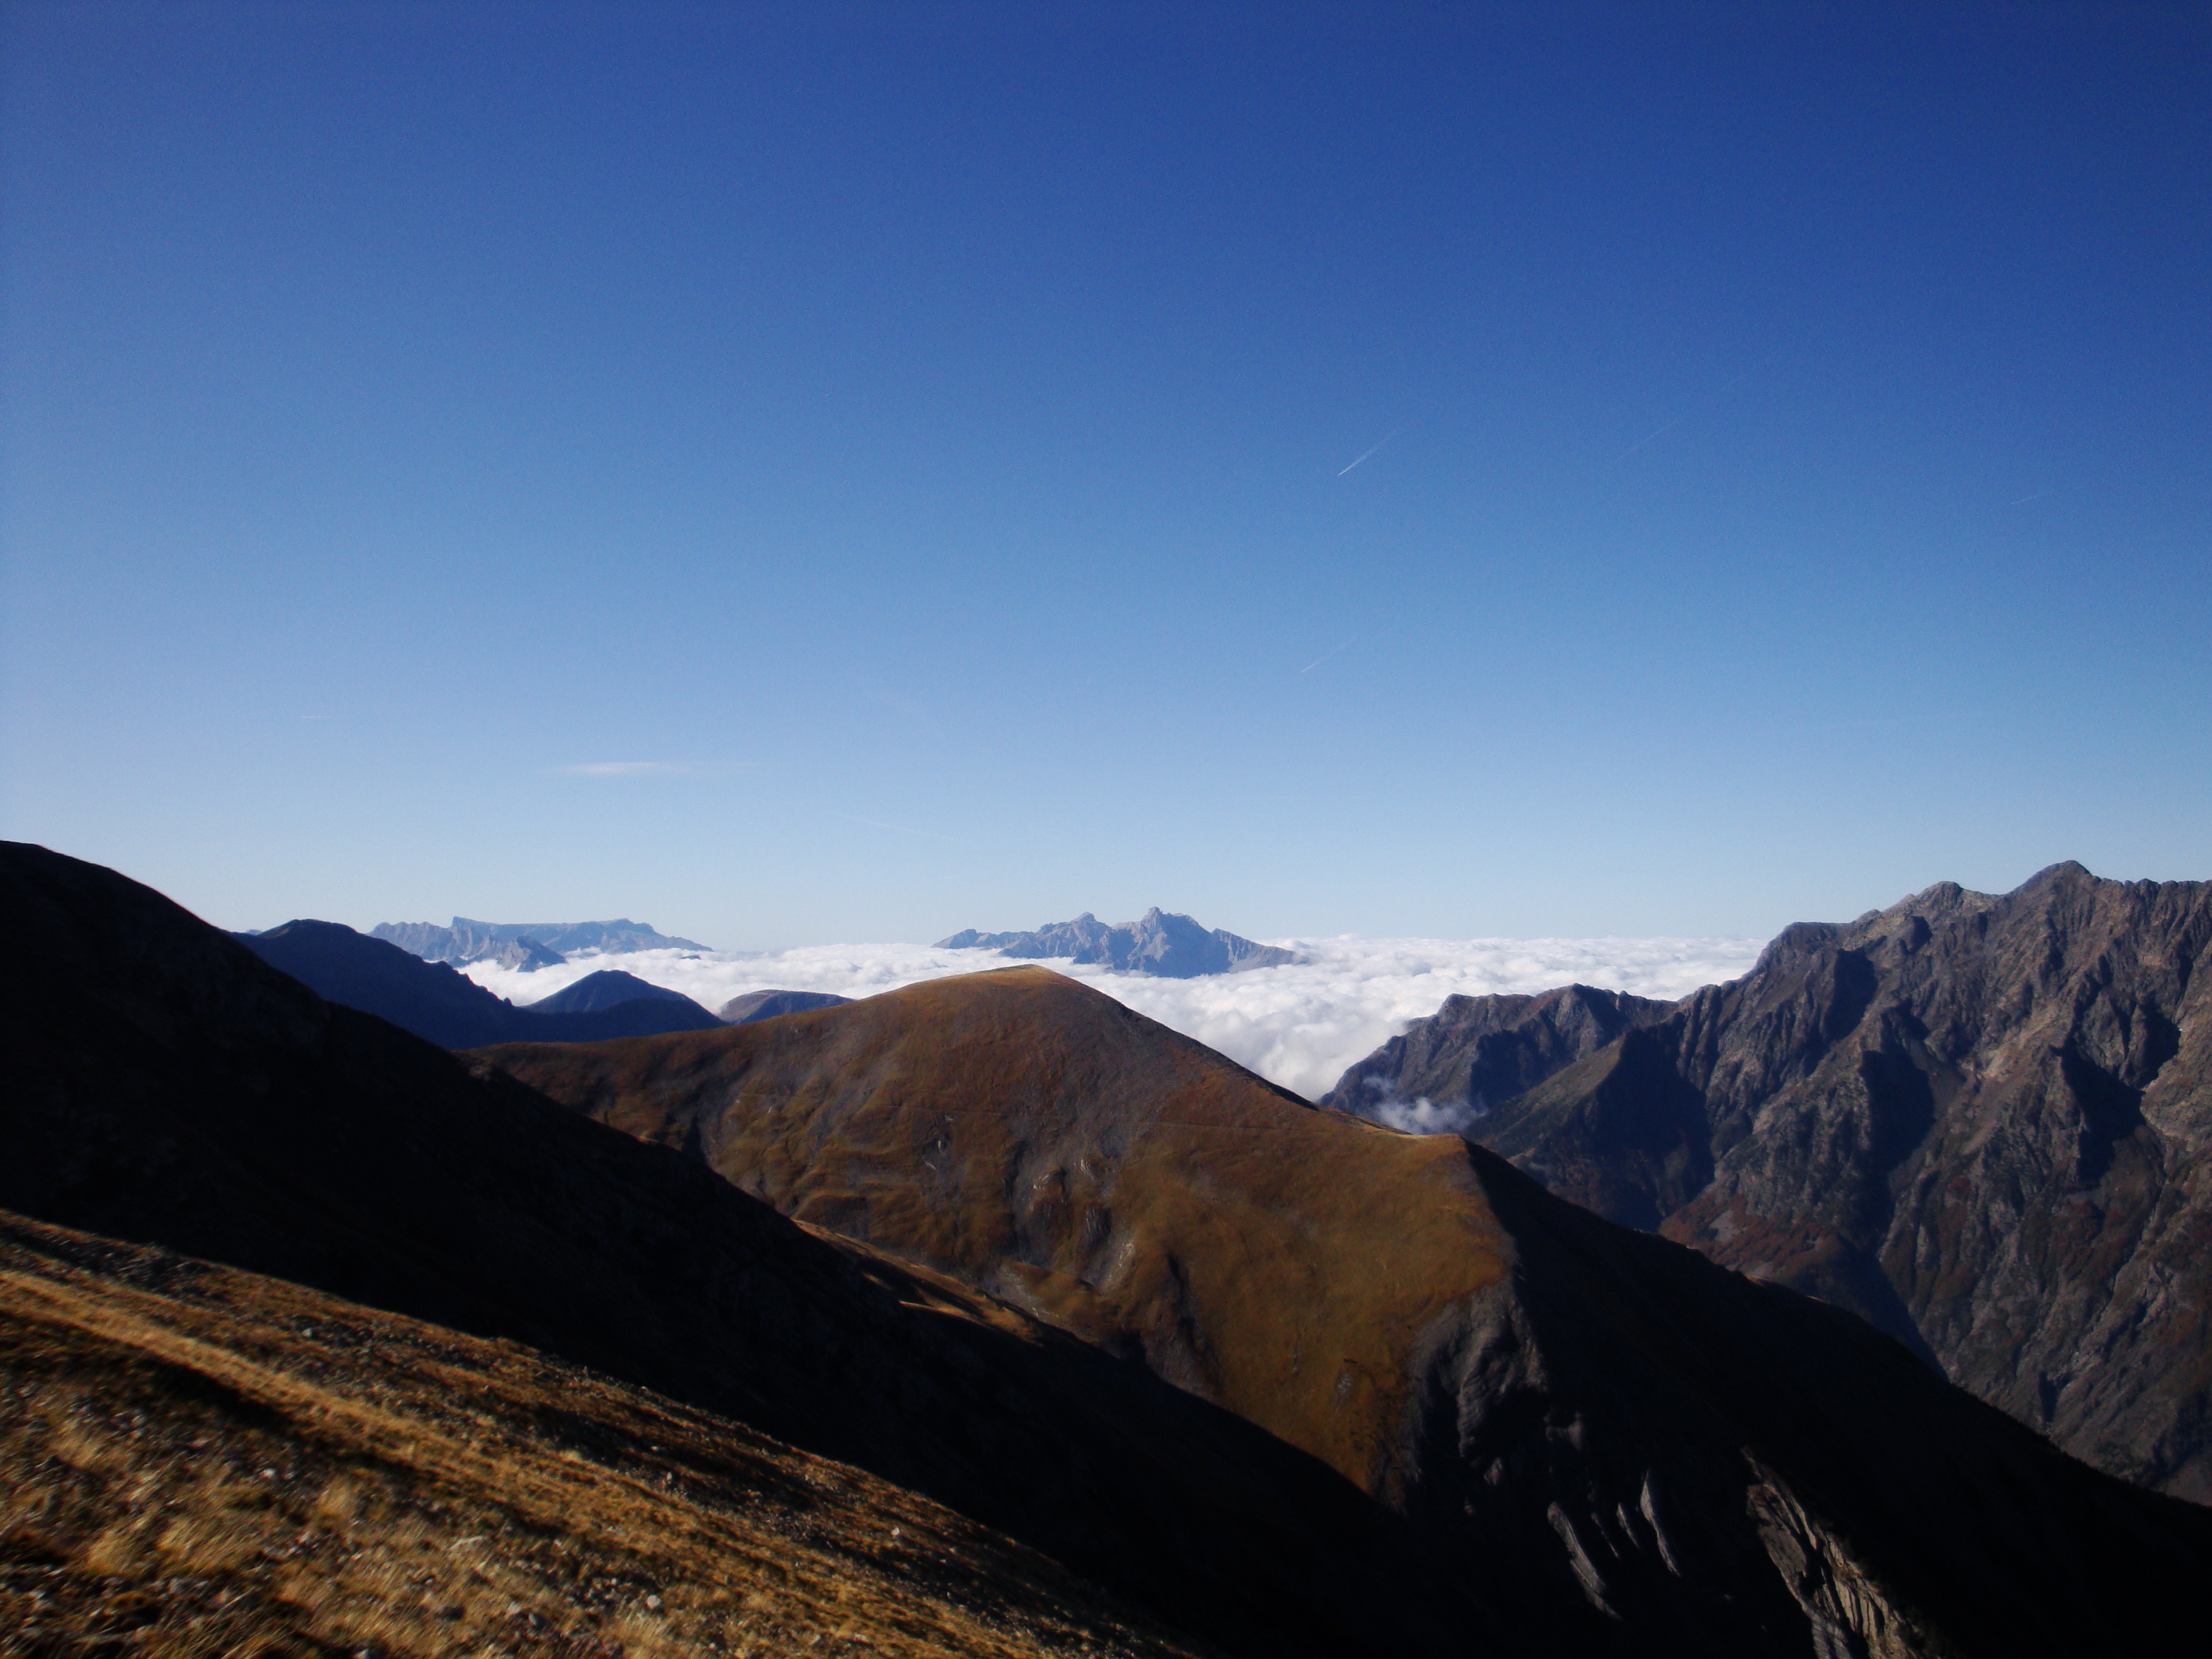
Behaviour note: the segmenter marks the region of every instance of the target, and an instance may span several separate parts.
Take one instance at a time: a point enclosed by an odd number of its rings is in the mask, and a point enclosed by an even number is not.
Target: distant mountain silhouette
[[[1577,1202],[1862,1313],[1975,1393],[2106,1470],[2201,1501],[2212,1500],[2212,1172],[2203,1150],[2212,1142],[2212,884],[2106,881],[2069,862],[1999,896],[1942,884],[1848,925],[1798,924],[1776,938],[1749,975],[1666,1005],[1576,987],[1538,998],[1456,998],[1346,1073],[1328,1103],[1371,1117],[1409,1099],[1463,1108],[1463,1131]]]
[[[664,1026],[658,1029],[704,1029],[715,1018],[708,1010],[684,994],[653,984],[623,970],[604,969],[590,974],[544,999],[525,1005],[523,1012],[534,1015],[592,1013],[641,1000],[670,1001],[705,1018],[690,1026]]]
[[[726,1001],[719,1011],[720,1018],[728,1024],[745,1024],[795,1012],[846,1005],[854,1000],[831,994],[778,989],[763,989],[744,994]]]
[[[466,963],[491,958],[508,966],[547,965],[506,959],[517,941],[526,939],[561,961],[571,955],[594,951],[613,953],[666,949],[704,951],[711,948],[684,939],[662,935],[647,925],[622,919],[607,921],[520,924],[496,924],[456,916],[447,927],[430,923],[381,923],[371,930],[371,937],[388,941],[426,960]]]
[[[427,962],[388,942],[363,935],[341,924],[300,919],[257,934],[235,936],[248,950],[332,1001],[373,1014],[444,1048],[471,1048],[490,1042],[524,1040],[585,1042],[674,1030],[704,1029],[719,1024],[712,1014],[687,998],[659,993],[586,1011],[519,1009],[444,963]]]
[[[1261,945],[1220,929],[1206,930],[1188,915],[1166,914],[1156,906],[1137,921],[1108,926],[1087,912],[1072,921],[1048,925],[1035,932],[987,933],[968,929],[938,942],[936,948],[987,948],[1020,959],[1062,959],[1161,977],[1188,978],[1293,963],[1299,959],[1293,951]]]
[[[1551,1651],[1664,1655],[2024,1654],[2129,1650],[2118,1620],[2142,1638],[2199,1602],[2212,1515],[2099,1475],[1960,1390],[1854,1316],[1731,1272],[1552,1197],[1498,1158],[1455,1138],[1401,1136],[1308,1104],[1087,987],[1033,967],[916,984],[817,1014],[599,1048],[534,1045],[487,1050],[483,1059],[597,1120],[688,1155],[792,1216],[988,1288],[1320,1458],[1405,1520],[1439,1566]]]

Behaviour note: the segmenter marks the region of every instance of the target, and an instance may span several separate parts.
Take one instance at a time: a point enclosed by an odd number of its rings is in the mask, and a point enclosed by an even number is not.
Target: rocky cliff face
[[[1221,929],[1206,930],[1188,916],[1165,913],[1155,906],[1137,921],[1108,926],[1087,912],[1072,921],[1049,925],[1035,932],[987,933],[968,929],[938,942],[937,948],[986,948],[1018,960],[1060,959],[1156,976],[1187,978],[1291,963],[1299,959],[1293,951],[1258,944]]]
[[[1853,1308],[1977,1394],[2103,1468],[2205,1502],[2212,1495],[2212,883],[2112,882],[2067,863],[2001,896],[1942,884],[1848,925],[1797,925],[1776,939],[1752,974],[1659,1011],[1640,1007],[1614,1036],[1591,1019],[1563,1040],[1536,1009],[1444,1010],[1349,1073],[1330,1100],[1372,1115],[1379,1101],[1422,1096],[1464,1103],[1473,1138],[1597,1212],[1689,1243],[1716,1261]],[[1464,1051],[1534,1056],[1510,1096],[1510,1069],[1462,1063]]]
[[[1674,1005],[1577,984],[1535,995],[1449,996],[1435,1016],[1419,1021],[1347,1071],[1323,1103],[1415,1133],[1465,1133],[1496,1104],[1510,1101],[1565,1066],[1607,1046],[1631,1028],[1657,1022],[1671,1013]]]
[[[1620,1227],[1553,1196],[1498,1158],[1453,1137],[1401,1135],[1314,1108],[1087,988],[1035,968],[915,985],[842,1007],[621,1045],[494,1048],[479,1058],[592,1117],[690,1158],[795,1218],[951,1273],[1233,1413],[1328,1464],[1404,1521],[1424,1551],[1543,1649],[1662,1655],[2057,1654],[2149,1638],[2212,1543],[2212,1516],[2097,1474],[1961,1391],[1852,1315],[1726,1270],[1672,1243]],[[1562,1034],[1626,1015],[1600,1000],[1553,1012]]]
[[[390,942],[428,960],[466,963],[482,960],[495,960],[504,966],[541,966],[565,960],[565,955],[586,952],[617,953],[668,949],[702,951],[710,948],[681,938],[662,935],[648,925],[622,919],[605,921],[526,924],[496,924],[455,916],[449,926],[425,923],[380,923],[369,936]]]

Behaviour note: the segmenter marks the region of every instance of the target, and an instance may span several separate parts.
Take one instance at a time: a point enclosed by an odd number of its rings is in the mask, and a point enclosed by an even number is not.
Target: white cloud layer
[[[1299,951],[1305,959],[1294,965],[1189,980],[1156,979],[1057,961],[1042,964],[1079,979],[1310,1100],[1327,1091],[1345,1069],[1454,994],[1534,993],[1575,981],[1668,1000],[1747,971],[1765,941],[1742,939],[1370,939],[1347,937],[1265,940]],[[546,997],[592,971],[617,967],[717,1009],[737,994],[763,988],[818,991],[860,998],[933,978],[1010,965],[997,951],[878,944],[809,946],[761,956],[667,951],[576,957],[562,966],[526,974],[479,962],[465,970],[479,983],[521,1005]]]

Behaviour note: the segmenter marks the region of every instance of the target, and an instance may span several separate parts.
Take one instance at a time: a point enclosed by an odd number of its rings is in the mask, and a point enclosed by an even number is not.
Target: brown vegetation
[[[1139,1355],[1161,1376],[1319,1456],[1363,1487],[1388,1488],[1410,1379],[1404,1357],[1431,1318],[1502,1278],[1507,1248],[1454,1142],[1398,1135],[1339,1114],[1318,1112],[1207,1049],[1062,976],[1026,966],[929,983],[848,1006],[671,1039],[589,1045],[514,1045],[485,1052],[498,1067],[641,1139],[692,1150],[732,1183],[799,1219],[902,1252],[1008,1298],[1108,1349]]]
[[[1036,1554],[885,1481],[510,1344],[484,1342],[272,1280],[8,1218],[0,1224],[0,1622],[7,1653],[94,1653],[112,1640],[148,1656],[545,1653],[587,1659],[687,1654],[1160,1655],[1192,1651]]]

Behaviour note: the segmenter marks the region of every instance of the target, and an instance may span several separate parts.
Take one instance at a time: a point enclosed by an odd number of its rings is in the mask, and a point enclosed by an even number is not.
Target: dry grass
[[[1054,1564],[888,1483],[507,1344],[487,1343],[254,1276],[17,1224],[0,1261],[0,1654],[230,1659],[255,1656],[560,1656],[570,1659],[656,1659],[656,1656],[1161,1654],[1189,1650],[1139,1629]]]
[[[645,1140],[696,1148],[724,1178],[799,1219],[945,1270],[1109,1352],[1139,1353],[1157,1373],[1322,1460],[1364,1490],[1388,1494],[1411,1473],[1400,1468],[1412,1357],[1436,1316],[1502,1279],[1511,1250],[1454,1139],[1411,1137],[1296,1102],[1221,1056],[1057,974],[1029,966],[927,981],[854,1004],[722,1030],[592,1045],[509,1045],[482,1057],[566,1104]]]

